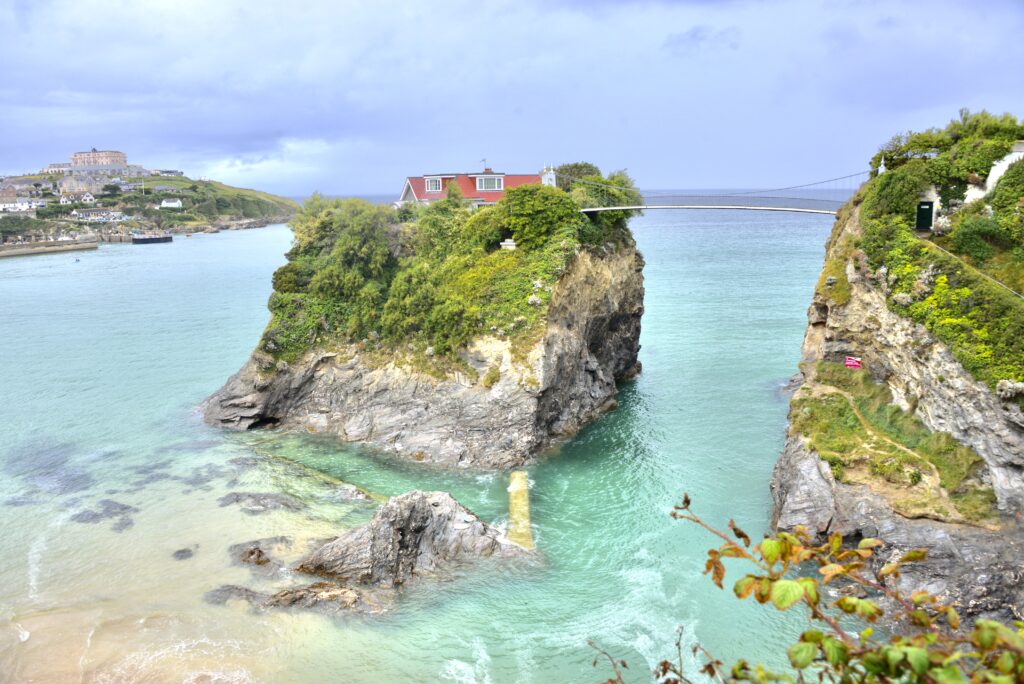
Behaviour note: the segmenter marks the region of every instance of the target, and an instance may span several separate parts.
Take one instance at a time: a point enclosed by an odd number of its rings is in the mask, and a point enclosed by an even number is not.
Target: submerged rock
[[[305,504],[289,495],[276,493],[232,492],[217,499],[221,508],[237,503],[243,511],[251,515],[256,515],[278,510],[284,510],[297,511],[305,508]]]
[[[526,353],[513,353],[511,340],[496,333],[476,339],[458,355],[476,373],[452,372],[442,379],[416,370],[393,358],[372,363],[357,344],[334,350],[313,349],[292,364],[277,364],[264,352],[256,351],[244,367],[203,404],[205,418],[209,423],[238,430],[275,426],[335,433],[348,442],[362,442],[415,460],[442,464],[504,469],[524,463],[553,440],[575,434],[581,427],[615,406],[616,382],[634,377],[641,369],[637,359],[644,290],[642,257],[631,242],[613,251],[594,249],[581,250],[553,289],[542,336]]]
[[[139,512],[138,508],[109,499],[99,500],[99,510],[89,510],[81,511],[71,516],[71,520],[79,523],[94,524],[109,520],[115,520],[110,529],[120,532],[133,526],[134,522],[129,514]]]

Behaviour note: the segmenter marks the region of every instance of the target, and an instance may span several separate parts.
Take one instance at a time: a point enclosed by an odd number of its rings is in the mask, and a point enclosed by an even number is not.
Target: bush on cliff
[[[292,361],[313,346],[359,342],[424,356],[449,354],[467,345],[473,337],[483,334],[506,336],[515,344],[535,339],[554,287],[578,249],[587,244],[630,241],[625,211],[591,221],[581,214],[574,196],[551,186],[529,185],[510,189],[498,205],[471,211],[455,189],[443,200],[404,214],[415,221],[403,224],[395,210],[358,200],[331,200],[315,194],[291,221],[296,238],[285,265],[274,273],[274,294],[269,302],[273,316],[264,335],[262,349],[285,361]],[[619,174],[606,180],[616,193],[628,193],[633,187],[627,175]],[[513,236],[519,248],[511,251],[498,248],[500,241]]]
[[[988,174],[993,163],[1010,151],[1013,141],[1024,137],[1024,126],[1009,114],[998,117],[985,112],[975,114],[965,111],[945,128],[898,136],[881,149],[872,161],[874,167],[884,158],[890,170],[870,180],[861,193],[861,235],[857,243],[876,272],[884,266],[891,309],[924,325],[947,346],[970,373],[993,388],[1000,379],[1024,380],[1024,300],[985,277],[985,273],[1011,286],[1024,282],[1024,219],[1021,204],[1024,193],[1024,163],[1013,164],[1000,180],[990,197],[992,217],[982,201],[968,204],[952,217],[953,233],[935,241],[963,257],[963,261],[948,254],[929,241],[917,239],[911,227],[920,193],[930,184],[937,184],[943,192],[952,184],[973,181]]]

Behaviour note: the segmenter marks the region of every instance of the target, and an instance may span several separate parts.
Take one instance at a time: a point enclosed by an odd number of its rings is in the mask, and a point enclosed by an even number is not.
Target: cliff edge
[[[615,405],[616,383],[637,375],[640,326],[643,309],[643,260],[625,223],[630,212],[606,212],[589,219],[578,211],[591,185],[569,191],[547,186],[524,186],[510,190],[497,206],[471,210],[456,196],[402,214],[356,201],[329,201],[314,196],[292,224],[297,237],[287,264],[275,273],[271,323],[245,366],[203,404],[204,416],[209,423],[240,431],[271,426],[334,433],[345,441],[362,443],[415,460],[445,465],[504,469],[524,463],[557,438],[569,436]],[[630,183],[624,174],[608,179],[628,190]]]

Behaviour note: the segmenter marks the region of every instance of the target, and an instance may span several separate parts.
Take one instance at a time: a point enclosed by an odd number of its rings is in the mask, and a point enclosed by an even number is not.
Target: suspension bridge
[[[834,215],[857,189],[869,176],[870,172],[863,171],[829,179],[779,188],[737,191],[676,191],[636,190],[640,195],[626,193],[620,186],[556,174],[556,178],[570,184],[582,183],[600,189],[597,205],[581,209],[583,213],[630,210],[638,211],[660,209],[731,210],[782,212]]]

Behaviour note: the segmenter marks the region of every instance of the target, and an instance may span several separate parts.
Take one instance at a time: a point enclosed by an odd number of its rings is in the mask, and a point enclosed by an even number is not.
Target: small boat
[[[172,242],[173,237],[170,233],[167,232],[163,233],[132,233],[132,244],[140,244],[167,243]]]

